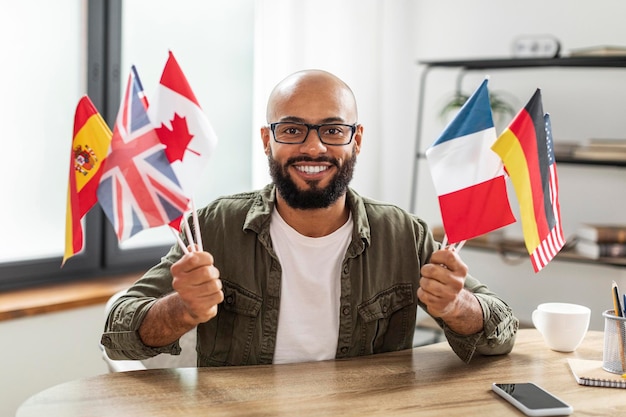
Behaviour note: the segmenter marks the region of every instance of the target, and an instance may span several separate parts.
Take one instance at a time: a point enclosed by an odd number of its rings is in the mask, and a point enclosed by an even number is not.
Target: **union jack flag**
[[[131,70],[113,131],[109,153],[105,161],[97,193],[99,202],[109,220],[114,227],[119,241],[123,241],[144,229],[169,224],[181,217],[188,206],[189,199],[184,193],[165,153],[165,146],[161,143],[147,114],[148,103],[134,65]]]

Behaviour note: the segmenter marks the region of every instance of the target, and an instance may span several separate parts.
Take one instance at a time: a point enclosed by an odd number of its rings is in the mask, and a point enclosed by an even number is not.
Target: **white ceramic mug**
[[[538,305],[536,309],[532,313],[532,321],[534,325],[542,335],[547,346],[553,350],[563,352],[571,352],[577,349],[587,332],[590,320],[591,310],[587,307],[581,305],[566,303],[551,302]]]

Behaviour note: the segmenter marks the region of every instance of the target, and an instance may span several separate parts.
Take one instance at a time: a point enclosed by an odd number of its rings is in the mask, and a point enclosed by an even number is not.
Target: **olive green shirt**
[[[440,247],[423,221],[398,207],[361,197],[351,188],[347,193],[347,200],[354,222],[352,239],[343,259],[340,280],[340,319],[336,359],[411,348],[414,335],[417,307],[427,308],[417,298],[421,266],[428,262],[432,253]],[[220,198],[198,212],[204,248],[213,255],[223,283],[224,301],[218,308],[217,316],[197,327],[198,366],[272,364],[280,311],[281,267],[270,238],[270,217],[275,205],[275,186],[269,185],[262,190]],[[160,263],[151,269],[116,302],[110,312],[101,341],[110,357],[114,359],[142,359],[162,353],[180,354],[178,342],[157,349],[143,345],[137,331],[147,312],[157,299],[173,291],[170,266],[182,256],[182,250],[175,244]],[[469,336],[456,334],[437,318],[452,349],[462,360],[469,362],[476,351],[483,354],[504,354],[512,350],[518,322],[508,305],[469,274],[464,286],[475,294],[483,310],[484,330]]]

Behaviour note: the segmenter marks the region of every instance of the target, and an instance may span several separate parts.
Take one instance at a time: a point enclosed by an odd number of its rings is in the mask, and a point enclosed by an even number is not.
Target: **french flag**
[[[488,79],[485,79],[479,87],[466,102],[432,146],[426,150],[426,156],[438,197],[444,228],[448,242],[452,244],[476,237],[515,222],[509,203],[506,187],[503,163],[497,154],[490,149],[497,138],[493,121],[487,85]]]

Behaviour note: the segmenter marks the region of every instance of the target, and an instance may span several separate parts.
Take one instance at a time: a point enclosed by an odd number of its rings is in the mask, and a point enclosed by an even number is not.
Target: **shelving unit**
[[[427,78],[431,70],[439,68],[459,69],[463,73],[470,71],[542,68],[556,67],[569,68],[626,68],[626,56],[577,56],[575,57],[551,58],[523,58],[466,60],[418,61],[418,64],[424,66],[420,79],[420,87],[418,100],[417,119],[416,142],[411,190],[410,211],[415,212],[417,200],[417,195],[419,163],[425,156],[421,153],[424,103],[426,92]],[[467,245],[478,248],[508,254],[527,255],[522,241],[504,241],[496,243],[486,243],[477,239],[476,241],[468,241]],[[570,156],[563,156],[555,153],[557,163],[602,166],[626,167],[626,161],[614,160],[583,159]],[[563,251],[558,255],[559,259],[572,261],[624,267],[626,263],[626,259],[603,258],[599,260],[595,260],[584,258],[570,251]]]
[[[510,239],[490,240],[483,236],[466,242],[465,247],[469,247],[485,251],[497,253],[512,262],[520,259],[524,260],[528,259],[528,254],[524,242],[521,240]],[[605,257],[597,259],[590,259],[577,254],[573,248],[567,245],[556,255],[559,260],[564,261],[589,264],[589,263],[617,267],[626,267],[626,258],[618,257]],[[434,238],[440,241],[443,237],[443,230],[433,230]]]

